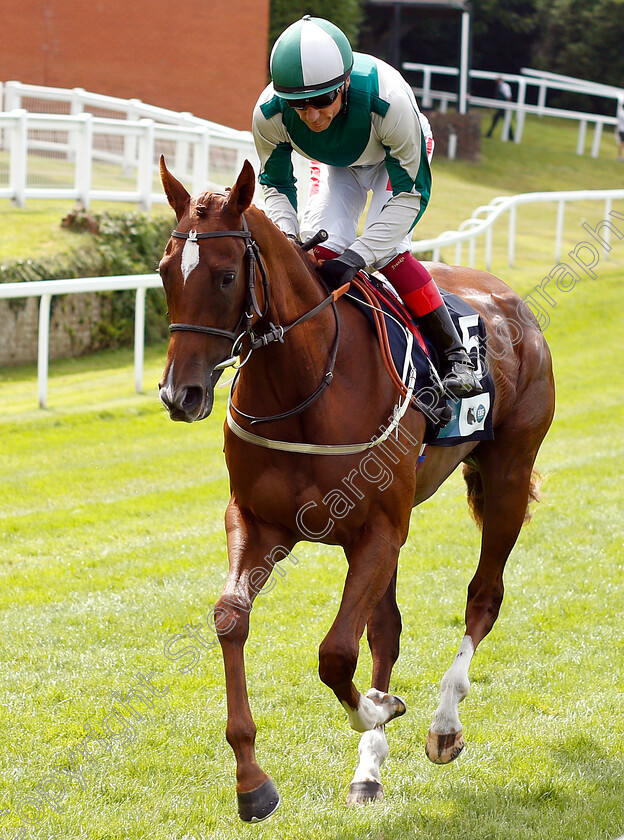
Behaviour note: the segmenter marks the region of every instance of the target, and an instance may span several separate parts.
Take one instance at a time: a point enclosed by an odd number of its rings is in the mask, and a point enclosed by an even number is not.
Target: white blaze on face
[[[199,244],[197,240],[197,231],[193,230],[188,233],[188,238],[185,243],[182,254],[181,268],[183,275],[183,280],[185,284],[191,272],[196,268],[199,263]]]

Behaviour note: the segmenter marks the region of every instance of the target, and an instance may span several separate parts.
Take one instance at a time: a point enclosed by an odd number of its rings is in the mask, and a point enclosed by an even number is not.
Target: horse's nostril
[[[181,406],[183,410],[188,411],[197,408],[201,403],[203,397],[201,388],[197,386],[194,386],[187,389]]]

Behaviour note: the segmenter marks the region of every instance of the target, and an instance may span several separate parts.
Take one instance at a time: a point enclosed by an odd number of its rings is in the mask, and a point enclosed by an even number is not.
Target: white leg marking
[[[360,760],[351,783],[364,781],[374,781],[381,784],[380,769],[389,752],[384,726],[378,726],[373,729],[365,732],[360,739],[358,750]]]
[[[434,715],[430,730],[437,734],[453,734],[459,732],[462,728],[458,712],[458,705],[468,694],[470,687],[468,676],[468,670],[474,654],[474,647],[470,636],[464,636],[454,661],[441,680],[439,705]]]
[[[341,702],[347,713],[351,728],[359,732],[365,732],[383,724],[405,711],[405,705],[401,699],[372,688],[365,695],[360,694],[358,708],[352,709],[345,701]]]

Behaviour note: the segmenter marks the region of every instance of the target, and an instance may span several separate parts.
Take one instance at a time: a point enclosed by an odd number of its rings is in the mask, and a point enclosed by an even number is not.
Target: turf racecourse
[[[472,691],[461,708],[468,748],[452,766],[435,767],[424,756],[424,738],[436,703],[439,682],[462,637],[466,588],[477,562],[479,534],[468,516],[461,479],[456,473],[431,500],[414,512],[409,540],[401,554],[398,593],[404,624],[401,653],[391,687],[407,701],[408,714],[387,726],[391,753],[382,770],[387,799],[378,805],[350,810],[343,803],[356,760],[358,735],[349,730],[343,710],[317,677],[317,648],[336,613],[346,566],[339,551],[302,542],[271,592],[256,600],[246,652],[252,709],[258,726],[258,759],[275,780],[284,802],[268,823],[245,827],[236,816],[233,755],[225,740],[225,700],[220,652],[212,647],[171,662],[163,649],[175,636],[200,630],[210,643],[206,616],[221,591],[226,572],[223,514],[229,487],[221,450],[225,392],[220,390],[213,416],[196,426],[172,424],[159,406],[155,388],[164,360],[164,345],[147,352],[145,396],[134,395],[131,352],[122,351],[51,364],[48,412],[37,411],[35,369],[0,370],[0,568],[3,579],[0,613],[0,838],[200,840],[333,838],[383,840],[458,838],[462,840],[611,840],[624,832],[624,568],[622,385],[621,381],[624,242],[615,240],[611,257],[567,293],[557,292],[546,334],[554,354],[558,411],[538,461],[547,478],[543,499],[513,552],[506,573],[506,595],[499,621],[477,652],[471,670]],[[527,294],[553,265],[535,218],[522,233],[528,254],[520,268],[495,272]],[[138,704],[140,719],[121,712],[136,689],[152,700],[150,709]],[[370,683],[369,658],[364,644],[356,681],[364,690]],[[595,222],[601,215],[595,207],[584,215]],[[167,650],[179,652],[185,644],[178,639]]]
[[[37,411],[34,369],[3,370],[0,380],[2,624],[2,721],[0,835],[54,838],[269,838],[440,838],[614,838],[624,830],[623,570],[621,382],[614,377],[622,348],[604,344],[622,321],[622,260],[613,260],[559,301],[546,334],[554,352],[558,391],[557,415],[538,462],[548,477],[544,498],[513,553],[506,575],[506,597],[498,624],[479,649],[472,666],[472,692],[461,708],[468,746],[453,766],[435,767],[424,756],[423,745],[441,677],[462,637],[465,590],[476,564],[478,534],[467,514],[460,477],[455,474],[433,499],[414,512],[410,538],[401,555],[398,598],[405,618],[401,652],[392,687],[408,701],[408,715],[388,726],[391,754],[384,767],[385,802],[351,811],[342,804],[356,757],[357,735],[347,728],[344,712],[316,675],[316,649],[336,613],[345,565],[337,551],[303,543],[272,592],[257,599],[247,655],[251,700],[259,731],[259,758],[275,779],[284,800],[281,808],[268,823],[246,828],[236,818],[233,783],[234,761],[224,736],[225,706],[220,652],[214,648],[172,663],[163,655],[163,645],[188,625],[201,626],[222,585],[226,569],[222,515],[229,490],[221,451],[224,390],[210,419],[190,427],[171,423],[158,404],[154,387],[144,397],[133,394],[130,353],[116,352],[52,365],[49,412]],[[111,712],[142,680],[151,680],[153,706],[129,726]],[[164,346],[148,353],[146,381],[154,386],[163,362]],[[117,739],[109,749],[96,739],[106,724]],[[371,674],[365,654],[356,678],[366,688]],[[532,279],[514,270],[519,285]]]

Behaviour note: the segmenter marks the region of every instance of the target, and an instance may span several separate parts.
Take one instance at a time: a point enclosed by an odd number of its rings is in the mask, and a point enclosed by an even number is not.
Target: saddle
[[[412,344],[411,361],[416,370],[416,387],[411,405],[424,414],[427,420],[426,443],[447,446],[470,440],[493,440],[491,409],[493,404],[494,388],[493,380],[485,367],[486,333],[481,317],[470,305],[456,295],[439,289],[460,335],[468,337],[473,362],[477,368],[485,371],[482,381],[483,394],[458,399],[445,393],[440,372],[440,362],[434,347],[427,342],[407,309],[394,290],[383,279],[359,272],[345,296],[364,313],[377,336],[384,364],[393,383],[403,398],[407,393],[407,383],[399,371],[405,371],[408,348]],[[414,341],[408,340],[410,334]]]

